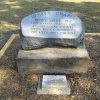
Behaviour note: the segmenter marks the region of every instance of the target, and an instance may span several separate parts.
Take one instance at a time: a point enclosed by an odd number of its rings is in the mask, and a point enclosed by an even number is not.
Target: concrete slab
[[[16,36],[17,35],[13,34],[11,36],[6,43],[2,48],[0,51],[0,58],[1,58],[10,45],[12,43]]]
[[[58,59],[63,58],[89,58],[89,56],[87,50],[84,48],[43,48],[43,49],[29,50],[19,50],[18,57],[19,58],[35,59],[55,59],[58,58],[56,59],[60,58]]]
[[[63,73],[67,74],[75,72],[78,73],[86,73],[88,69],[89,66],[91,66],[91,62],[89,58],[89,56],[87,50],[83,47],[79,48],[45,48],[34,50],[28,50],[30,51],[23,50],[19,50],[17,58],[17,62],[18,70],[20,73],[27,73],[32,72],[37,74],[46,73]]]

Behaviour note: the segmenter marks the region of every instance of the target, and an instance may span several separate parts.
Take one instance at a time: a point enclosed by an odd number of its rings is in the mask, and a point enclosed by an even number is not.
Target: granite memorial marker
[[[19,50],[17,58],[18,71],[21,73],[29,73],[31,72],[36,74],[40,74],[51,73],[49,74],[56,73],[64,74],[75,73],[86,73],[90,64],[90,61],[88,53],[85,47],[84,38],[85,31],[84,26],[80,18],[72,14],[62,11],[45,11],[41,12],[35,13],[26,17],[22,19],[21,26],[21,31],[20,35],[21,45],[22,48]],[[43,80],[41,84],[42,84],[42,88],[38,87],[38,94],[47,94],[45,93],[51,94],[65,94],[69,95],[70,93],[70,88],[66,79],[65,80],[65,76],[56,76],[50,75],[52,76],[47,76],[43,75]],[[51,87],[52,85],[52,89]],[[55,92],[56,89],[56,93]]]
[[[84,39],[84,27],[82,21],[76,16],[66,12],[60,11],[45,11],[41,12],[35,13],[24,18],[23,19],[21,23],[21,44],[23,49],[34,49],[43,47],[56,45],[57,46],[62,46],[66,47],[71,46],[76,47],[82,43]]]
[[[21,31],[20,36],[21,44],[22,48],[19,50],[17,58],[18,58],[17,61],[18,69],[21,73],[21,71],[25,72],[29,71],[33,71],[37,73],[45,72],[54,73],[61,73],[80,72],[86,72],[88,64],[89,63],[87,59],[89,59],[89,56],[87,51],[85,47],[84,38],[85,31],[84,26],[81,21],[80,18],[72,14],[62,11],[45,11],[41,12],[35,13],[26,17],[22,19],[21,24]]]
[[[85,31],[84,26],[81,21],[80,18],[67,12],[61,11],[45,11],[41,12],[35,13],[26,17],[22,19],[21,24],[21,31],[20,36],[21,44],[22,48],[20,49],[18,53],[17,60],[18,70],[21,72],[34,71],[32,72],[41,73],[45,72],[54,73],[61,73],[80,72],[86,72],[88,67],[89,61],[89,56],[87,51],[85,47],[84,38]]]

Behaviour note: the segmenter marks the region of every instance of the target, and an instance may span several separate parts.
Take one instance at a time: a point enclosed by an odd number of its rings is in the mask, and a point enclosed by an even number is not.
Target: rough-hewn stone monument
[[[88,60],[87,60],[89,57],[87,50],[85,49],[84,38],[84,30],[85,30],[81,21],[78,17],[69,13],[60,11],[45,11],[41,12],[35,13],[24,18],[23,19],[21,23],[21,31],[20,35],[21,39],[21,45],[22,49],[20,51],[19,49],[18,58],[18,63],[17,61],[18,66],[18,70],[21,72],[27,72],[31,71],[37,73],[42,73],[46,72],[55,73],[61,73],[80,72],[86,72],[88,64]],[[76,48],[71,48],[74,47]]]
[[[76,16],[66,12],[58,11],[45,11],[43,12],[39,12],[28,16],[23,19],[21,23],[21,31],[22,29],[21,38],[21,44],[23,49],[32,49],[39,48],[47,46],[55,45],[66,46],[64,47],[71,46],[76,47],[80,45],[81,42],[82,44],[84,37],[84,28],[82,23],[80,19]]]

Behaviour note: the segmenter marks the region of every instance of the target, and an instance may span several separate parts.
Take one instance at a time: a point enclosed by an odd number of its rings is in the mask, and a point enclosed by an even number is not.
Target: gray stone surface
[[[40,74],[38,73],[65,73],[65,74],[77,72],[75,73],[86,73],[88,69],[89,66],[91,66],[91,62],[92,63],[90,59],[89,60],[89,56],[87,50],[84,48],[41,48],[43,49],[31,50],[19,50],[17,60],[18,71],[21,73],[29,73],[31,72]]]
[[[43,78],[39,80],[37,91],[37,94],[41,95],[44,94],[53,94],[56,95],[54,94],[59,95],[70,95],[71,93],[70,85],[69,84],[67,80],[66,81],[66,76],[64,75],[42,75],[44,76],[40,78]]]
[[[80,19],[76,16],[66,12],[60,11],[43,11],[45,12],[41,12],[35,13],[24,18],[23,19],[21,23],[21,31],[20,35],[21,39],[21,45],[23,49],[27,49],[27,50],[31,49],[35,49],[38,48],[54,46],[54,45],[66,47],[70,46],[71,47],[77,47],[80,43],[84,41],[84,29],[85,31],[83,24]]]

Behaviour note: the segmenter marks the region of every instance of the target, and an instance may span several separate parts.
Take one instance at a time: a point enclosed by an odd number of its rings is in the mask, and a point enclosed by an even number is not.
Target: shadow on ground
[[[80,17],[85,24],[86,28],[86,32],[100,32],[100,3],[90,2],[75,3],[73,2],[63,2],[55,0],[32,0],[34,1],[30,0],[9,0],[7,1],[1,0],[0,5],[1,9],[0,10],[0,16],[2,28],[5,28],[1,31],[8,29],[6,30],[9,30],[11,26],[12,29],[11,30],[18,28],[18,27],[20,24],[22,18],[30,14],[41,11],[54,10],[59,10],[69,12],[74,14]]]
[[[100,3],[92,2],[82,2],[78,3],[72,2],[66,2],[54,0],[1,0],[0,3],[0,34],[0,49],[1,49],[8,39],[12,33],[16,33],[19,34],[20,25],[22,18],[30,14],[37,12],[51,10],[57,10],[69,12],[74,14],[80,17],[83,22],[84,22],[86,30],[86,32],[94,33],[95,32],[100,32]]]

